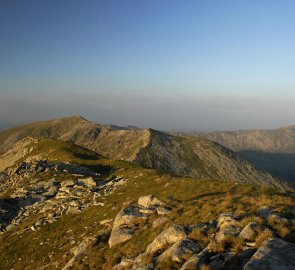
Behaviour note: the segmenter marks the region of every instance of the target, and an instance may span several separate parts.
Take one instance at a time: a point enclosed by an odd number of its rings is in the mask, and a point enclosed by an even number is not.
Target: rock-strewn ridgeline
[[[103,156],[116,160],[123,160],[133,162],[148,168],[152,168],[179,176],[207,179],[220,180],[229,180],[246,183],[250,183],[265,186],[271,186],[284,189],[290,187],[285,183],[280,181],[264,171],[259,170],[250,163],[240,158],[233,152],[219,145],[201,137],[175,136],[150,129],[146,129],[140,130],[100,125],[86,120],[80,117],[70,117],[61,119],[31,124],[5,131],[0,134],[0,152],[4,153],[18,141],[29,136],[37,138],[53,138],[74,143],[96,152]]]
[[[21,223],[33,216],[38,216],[38,220],[29,229],[36,230],[42,225],[54,222],[64,214],[73,214],[78,213],[86,209],[92,205],[104,205],[103,199],[110,194],[118,187],[125,184],[126,180],[121,177],[111,178],[107,178],[102,181],[95,180],[100,174],[92,171],[85,167],[78,166],[70,163],[53,162],[49,162],[45,160],[39,160],[28,163],[24,162],[13,168],[9,168],[6,172],[6,178],[2,180],[1,190],[14,187],[14,191],[10,195],[10,199],[0,203],[0,210],[2,213],[0,223],[0,229],[8,231],[13,230]],[[65,178],[63,181],[55,179],[55,176],[60,178],[62,174]]]
[[[123,258],[121,262],[112,268],[117,270],[138,269],[173,269],[190,270],[207,269],[216,270],[227,269],[260,270],[273,269],[278,270],[282,269],[286,270],[293,269],[294,265],[295,244],[279,239],[279,236],[267,226],[267,222],[276,222],[279,224],[294,226],[295,219],[288,219],[281,217],[281,213],[274,213],[271,207],[262,207],[257,213],[249,218],[239,218],[235,217],[230,213],[221,213],[218,219],[207,223],[193,224],[190,226],[183,226],[179,224],[174,224],[165,226],[169,219],[169,208],[164,209],[166,204],[150,195],[148,196],[140,197],[137,204],[126,207],[120,211],[113,221],[109,220],[101,222],[109,226],[112,222],[109,244],[111,248],[131,240],[136,231],[143,233],[147,228],[161,226],[165,229],[148,244],[144,252],[133,258]],[[202,232],[208,240],[206,244],[198,239],[196,232]]]

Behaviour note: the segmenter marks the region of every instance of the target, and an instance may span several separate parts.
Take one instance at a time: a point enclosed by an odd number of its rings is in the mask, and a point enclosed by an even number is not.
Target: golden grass
[[[103,170],[102,179],[119,176],[129,180],[127,184],[119,188],[109,195],[104,206],[93,206],[79,214],[70,216],[66,215],[56,222],[44,226],[38,231],[27,231],[19,235],[8,232],[0,237],[0,269],[39,269],[46,263],[59,263],[57,269],[61,269],[71,257],[70,249],[88,236],[94,236],[106,229],[98,223],[104,219],[114,218],[127,201],[135,203],[140,196],[151,194],[163,201],[173,209],[169,217],[169,222],[161,227],[144,229],[139,230],[131,240],[112,249],[108,247],[108,231],[104,232],[97,242],[89,248],[87,257],[80,261],[80,268],[109,270],[124,257],[133,257],[144,251],[146,247],[165,227],[175,223],[186,225],[192,225],[217,219],[221,212],[231,212],[241,219],[241,227],[253,221],[260,226],[274,226],[277,232],[286,238],[295,227],[295,223],[287,225],[289,232],[285,231],[285,227],[281,228],[254,216],[259,208],[265,205],[271,206],[277,211],[287,211],[295,205],[294,199],[287,195],[268,188],[261,188],[249,185],[240,185],[227,181],[218,181],[176,178],[150,170],[143,169],[139,166],[127,162],[110,160],[93,155],[88,150],[72,149],[63,143],[55,144],[54,140],[49,140],[50,144],[43,144],[42,152],[50,147],[53,159],[62,161],[68,160],[84,166],[88,166],[99,172]],[[207,235],[195,228],[189,237],[198,241],[205,245],[209,242],[209,236],[215,231],[210,231]],[[226,247],[239,251],[243,243],[238,240],[232,239],[215,248],[220,251]],[[261,245],[265,240],[272,236],[270,231],[264,230],[257,237],[257,246]],[[20,229],[31,225],[37,217],[33,216],[21,226]],[[70,242],[69,237],[77,242],[73,246]],[[88,155],[90,159],[85,159],[79,154]],[[67,233],[70,229],[72,233]]]

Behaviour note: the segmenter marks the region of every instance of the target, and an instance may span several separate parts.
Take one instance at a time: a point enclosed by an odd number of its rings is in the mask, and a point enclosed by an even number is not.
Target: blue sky
[[[46,119],[73,114],[80,114],[97,122],[165,129],[183,129],[187,130],[269,128],[295,123],[292,108],[295,104],[295,16],[295,1],[257,1],[119,1],[32,1],[0,0],[0,127],[25,122]]]

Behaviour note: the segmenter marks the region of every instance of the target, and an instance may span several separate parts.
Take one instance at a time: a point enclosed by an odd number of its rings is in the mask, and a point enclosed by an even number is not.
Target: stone
[[[253,222],[250,223],[244,227],[242,231],[240,232],[239,237],[245,240],[250,241],[255,241],[255,239],[258,234],[258,227],[257,223]]]
[[[234,237],[238,236],[238,235],[240,232],[240,228],[235,226],[226,226],[228,227],[223,227],[220,231],[216,233],[215,240],[218,242],[223,242],[221,241],[228,239],[226,238]]]
[[[162,225],[168,221],[169,220],[165,217],[160,217],[162,218],[159,218],[153,221],[152,226],[153,228],[154,226],[154,228]]]
[[[272,213],[272,208],[268,206],[264,206],[260,208],[257,212],[260,217],[264,218],[268,218],[268,216],[270,216],[273,212]]]
[[[113,226],[113,229],[121,226],[122,225],[129,225],[134,224],[145,223],[147,216],[140,212],[140,208],[136,206],[128,206],[120,211],[115,218]]]
[[[61,186],[64,187],[72,187],[77,183],[73,180],[65,180],[61,182]]]
[[[130,228],[122,228],[118,229],[112,230],[111,235],[109,239],[109,247],[111,248],[119,244],[121,244],[129,240],[133,237],[134,233],[135,230]]]
[[[15,229],[16,227],[16,225],[14,224],[8,224],[10,225],[6,226],[6,231],[11,231]]]
[[[93,179],[92,177],[88,177],[90,178],[82,179],[78,179],[78,184],[81,185],[85,186],[89,188],[91,188],[96,187],[96,183]]]
[[[223,269],[229,269],[238,270],[242,270],[244,266],[249,260],[254,253],[255,253],[255,249],[246,249],[246,250],[239,253],[233,254],[230,256],[225,256],[225,259],[223,265]]]
[[[120,211],[117,215],[114,220],[113,227],[110,238],[109,239],[109,246],[112,247],[115,245],[125,242],[129,240],[140,225],[144,225],[147,221],[147,216],[139,211],[140,209],[139,207],[135,206],[128,206]]]
[[[113,219],[105,219],[107,220],[103,220],[98,223],[101,225],[107,225],[112,223],[113,221]]]
[[[142,206],[146,208],[147,208],[163,205],[164,203],[156,198],[152,195],[146,195],[148,196],[143,196],[138,199],[138,205]]]
[[[277,222],[284,223],[286,226],[289,222],[289,220],[285,218],[283,218],[277,214],[271,214],[268,216],[268,220],[274,221]]]
[[[72,248],[71,251],[74,255],[67,263],[62,269],[62,270],[73,269],[73,267],[78,259],[87,253],[87,248],[91,242],[95,240],[96,239],[92,237],[88,237],[90,238],[87,238],[76,247]]]
[[[57,189],[53,187],[54,188],[51,188],[46,192],[43,193],[43,197],[44,196],[47,198],[51,198],[55,196],[58,192],[58,190]]]
[[[153,208],[149,208],[145,209],[140,209],[139,211],[142,213],[152,215],[152,214],[156,214],[157,212],[157,210]]]
[[[146,253],[149,254],[155,254],[157,251],[162,250],[166,248],[170,245],[175,243],[180,240],[186,238],[187,234],[187,230],[184,226],[176,224],[170,227],[164,231],[154,239],[152,243],[147,246]]]
[[[186,238],[181,240],[180,240],[164,252],[163,252],[159,258],[159,261],[171,260],[176,262],[179,263],[183,263],[189,259],[193,254],[198,253],[204,248],[197,242],[193,240]]]
[[[172,211],[171,208],[167,207],[159,206],[161,207],[157,207],[157,210],[156,208],[158,214],[161,215],[167,215]]]
[[[278,238],[270,238],[269,240],[265,241],[261,247],[257,250],[248,263],[244,266],[243,270],[294,270],[295,252],[295,244],[287,242]]]
[[[231,213],[223,213],[219,216],[218,220],[217,227],[221,229],[225,227],[232,226],[238,226],[238,222],[236,221]]]
[[[131,259],[122,259],[122,261],[118,264],[116,265],[111,269],[116,270],[120,270],[131,269],[134,264],[134,261]]]
[[[70,206],[66,212],[67,216],[69,214],[77,214],[81,212],[81,209],[80,211],[79,207]]]
[[[218,254],[210,258],[209,269],[212,270],[218,270],[222,269],[223,261],[224,257],[223,259],[223,254]]]
[[[204,249],[204,250],[197,254],[195,254],[188,259],[183,265],[180,269],[181,270],[200,270],[200,269],[202,265],[206,265],[210,256],[210,251],[209,253],[208,249]]]

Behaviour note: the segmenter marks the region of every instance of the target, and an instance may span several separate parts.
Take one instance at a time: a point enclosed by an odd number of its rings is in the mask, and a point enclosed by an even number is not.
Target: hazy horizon
[[[50,1],[1,1],[0,6],[0,60],[0,130],[21,124],[79,114],[92,121],[123,126],[132,125],[144,128],[148,127],[163,130],[197,131],[218,130],[271,129],[295,124],[295,56],[294,51],[295,3],[291,1],[158,1]]]

